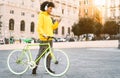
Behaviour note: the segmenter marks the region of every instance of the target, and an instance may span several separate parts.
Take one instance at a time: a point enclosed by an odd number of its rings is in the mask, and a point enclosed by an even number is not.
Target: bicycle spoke
[[[8,66],[8,67],[12,73],[17,74],[21,74],[25,72],[28,68],[28,67],[27,63],[29,58],[28,57],[25,53],[22,57],[21,59],[21,55],[22,51],[20,50],[16,50],[14,51],[9,54],[7,62]]]
[[[55,71],[55,73],[51,73],[47,68],[48,67],[45,67],[49,74],[53,76],[60,76],[64,74],[64,72],[65,74],[68,69],[69,65],[69,60],[67,56],[63,51],[59,50],[54,50],[53,53],[55,57],[52,61],[51,59],[50,65],[50,69],[54,71]],[[46,62],[47,56],[50,54],[46,54],[48,55],[45,57],[44,65],[46,66],[47,63]],[[53,60],[56,59],[56,61]],[[57,65],[56,63],[57,60]]]

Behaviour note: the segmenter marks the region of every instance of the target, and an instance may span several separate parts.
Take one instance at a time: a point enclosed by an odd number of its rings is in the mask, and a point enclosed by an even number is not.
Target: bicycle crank
[[[30,61],[29,63],[28,61],[28,65],[30,69],[32,69],[36,67],[36,63],[34,61]]]

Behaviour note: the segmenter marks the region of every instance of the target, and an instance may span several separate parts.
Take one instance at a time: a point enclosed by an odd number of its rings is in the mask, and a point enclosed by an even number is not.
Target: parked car
[[[57,38],[58,42],[65,42],[67,40],[64,38],[58,38],[58,40]]]
[[[67,40],[64,38],[56,38],[56,40],[53,39],[54,42],[65,42]]]
[[[69,41],[70,42],[74,42],[76,40],[74,38],[70,38]]]
[[[1,38],[0,40],[0,44],[4,44],[4,39]]]
[[[80,41],[93,40],[95,36],[93,35],[95,34],[89,34],[85,35],[87,34],[84,34],[80,35]]]

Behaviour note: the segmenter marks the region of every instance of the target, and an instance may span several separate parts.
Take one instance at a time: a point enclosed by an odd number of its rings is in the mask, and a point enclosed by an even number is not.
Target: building
[[[119,23],[120,21],[120,0],[106,0],[106,13],[107,17],[106,15],[106,21],[116,21],[116,23]]]
[[[94,7],[93,0],[80,0],[80,5],[79,14],[80,18],[87,17],[93,17],[94,15]]]
[[[16,39],[27,38],[31,38],[31,37],[35,38],[39,38],[37,36],[36,30],[37,24],[38,12],[40,12],[39,7],[40,9],[40,5],[44,0],[0,0],[0,20],[2,23],[0,28],[1,33],[0,34],[2,37],[7,38],[14,37]],[[64,37],[68,34],[72,34],[71,29],[71,25],[72,27],[73,23],[78,21],[79,5],[79,0],[49,0],[54,2],[56,6],[54,13],[53,13],[55,18],[60,17],[62,16],[62,20],[60,24],[58,29],[55,32],[55,36],[58,37]]]
[[[92,18],[98,22],[102,23],[103,22],[102,17],[103,19],[103,9],[104,11],[103,7],[96,5],[95,1],[96,3],[96,0],[80,0],[80,5],[79,12],[79,16],[80,18],[84,18],[88,17]],[[97,3],[99,3],[98,1]]]
[[[1,19],[2,24],[1,31],[1,36],[5,38],[7,38],[14,37],[15,39],[26,38],[32,37],[36,37],[37,33],[36,35],[35,29],[37,24],[36,20],[37,22],[37,15],[38,15],[37,13],[39,8],[36,7],[40,5],[39,4],[36,6],[32,6],[36,3],[33,3],[31,0],[31,3],[26,0],[22,1],[24,0],[0,0],[0,15],[2,16]],[[35,2],[38,3],[40,2]]]
[[[106,3],[105,5],[106,0],[101,0],[103,1],[99,0],[80,0],[80,12],[79,17],[90,17],[97,21],[97,22],[101,22],[99,23],[104,24],[105,21],[107,16],[106,15]]]

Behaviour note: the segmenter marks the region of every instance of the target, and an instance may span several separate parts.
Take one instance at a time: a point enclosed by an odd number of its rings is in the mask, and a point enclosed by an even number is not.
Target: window
[[[32,23],[31,21],[31,25],[30,30],[33,34],[34,32],[35,26],[33,21]]]
[[[86,15],[88,15],[88,9],[84,9],[85,16]]]
[[[62,35],[64,35],[64,27],[62,27]]]
[[[31,17],[34,17],[36,15],[32,14]]]
[[[56,34],[58,34],[58,28],[53,32]]]
[[[120,8],[118,12],[119,14],[119,19],[120,17]]]
[[[24,5],[24,0],[22,0],[22,3],[20,4]]]
[[[1,20],[0,23],[0,36],[1,34],[2,30],[1,32],[2,28],[1,30],[2,24]]]
[[[11,19],[9,21],[9,30],[14,30],[14,21],[15,20]]]
[[[88,5],[86,4],[88,4],[88,0],[84,0],[84,4]]]
[[[53,0],[49,0],[52,2],[53,2]]]
[[[31,0],[31,6],[33,9],[34,5],[34,0]]]
[[[70,34],[70,27],[68,27],[68,34]]]
[[[21,12],[21,16],[25,16],[25,12]]]
[[[10,14],[14,14],[14,10],[10,10]]]
[[[25,23],[23,19],[20,24],[20,29],[21,31],[25,31]]]
[[[79,1],[79,5],[81,6],[81,1]]]
[[[62,9],[62,14],[64,14],[64,9]]]

